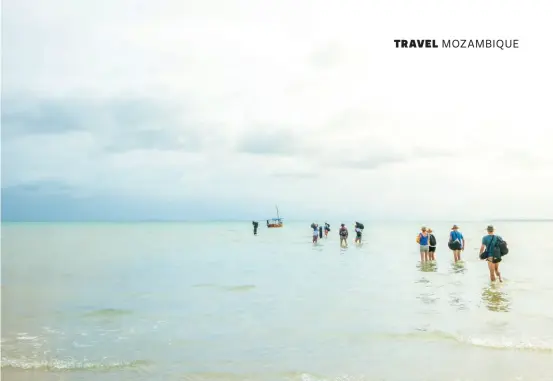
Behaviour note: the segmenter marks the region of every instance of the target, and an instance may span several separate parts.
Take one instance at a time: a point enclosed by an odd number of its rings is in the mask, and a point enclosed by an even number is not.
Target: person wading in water
[[[340,229],[339,228],[340,243],[341,247],[348,247],[347,239],[349,234],[346,226],[342,222]]]
[[[499,264],[502,260],[502,255],[505,255],[509,252],[506,248],[506,243],[501,236],[494,234],[494,227],[490,224],[487,228],[487,234],[482,239],[482,244],[480,250],[480,259],[487,261],[491,283],[495,281],[497,276],[498,280],[502,283],[502,278],[499,269]]]
[[[318,224],[312,223],[311,228],[313,229],[312,233],[313,237],[313,244],[316,244],[318,240],[319,234]]]
[[[465,251],[464,250],[466,243],[462,233],[458,231],[459,227],[457,225],[453,225],[449,238],[448,247],[453,251],[455,264],[456,263],[461,260],[461,251]]]
[[[421,263],[425,262],[429,260],[429,235],[427,231],[427,228],[423,226],[421,229],[421,233],[418,234],[417,239],[417,243],[419,243],[420,247],[420,249]]]
[[[437,242],[435,237],[431,228],[428,228],[429,238],[429,256],[430,261],[435,261],[435,254]]]

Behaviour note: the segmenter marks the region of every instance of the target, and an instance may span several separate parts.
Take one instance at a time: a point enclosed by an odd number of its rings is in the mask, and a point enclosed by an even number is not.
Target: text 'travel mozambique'
[[[396,48],[404,48],[411,49],[415,48],[430,49],[442,48],[451,49],[498,49],[502,50],[511,49],[519,49],[519,39],[454,39],[440,40],[441,44],[434,39],[395,39],[394,42]]]

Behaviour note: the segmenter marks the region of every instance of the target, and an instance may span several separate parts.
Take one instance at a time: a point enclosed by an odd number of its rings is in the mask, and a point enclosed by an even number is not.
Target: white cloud
[[[177,198],[198,197],[288,203],[289,210],[320,209],[321,213],[431,218],[550,217],[553,213],[549,195],[553,193],[550,99],[552,61],[544,29],[553,6],[546,2],[471,2],[449,6],[438,2],[417,2],[295,1],[263,2],[253,1],[165,1],[159,2],[109,1],[84,2],[23,0],[4,2],[3,71],[4,99],[15,99],[25,111],[26,102],[43,101],[76,109],[78,104],[96,104],[73,118],[66,133],[35,135],[11,133],[3,141],[3,186],[54,179],[88,193],[136,194],[142,197]],[[520,38],[519,50],[395,50],[394,38]],[[106,104],[141,98],[155,109],[129,108],[122,112],[150,120],[146,126],[135,120],[115,117],[116,110]]]

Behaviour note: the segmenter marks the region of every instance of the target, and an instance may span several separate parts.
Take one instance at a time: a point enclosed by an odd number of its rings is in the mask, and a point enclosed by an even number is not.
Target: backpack
[[[491,246],[492,250],[493,263],[497,263],[501,261],[501,257],[505,255],[509,252],[506,241],[504,241],[501,237],[494,235],[485,251],[480,255],[480,259],[486,259],[489,255]]]
[[[347,229],[345,228],[341,228],[340,231],[340,236],[345,237],[347,234]]]
[[[507,242],[502,239],[503,238],[498,237],[498,242],[497,246],[500,252],[500,255],[503,256],[508,254],[509,252],[509,250],[507,246]]]
[[[430,246],[436,246],[436,239],[434,235],[432,234],[430,234],[429,239]]]

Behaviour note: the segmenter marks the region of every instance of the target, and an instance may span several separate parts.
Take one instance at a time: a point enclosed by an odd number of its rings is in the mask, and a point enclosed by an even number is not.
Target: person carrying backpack
[[[461,251],[465,251],[464,250],[466,243],[463,234],[459,230],[459,228],[456,224],[452,226],[450,234],[448,243],[448,247],[453,251],[454,257],[454,262],[456,263],[461,260]]]
[[[496,279],[496,276],[501,283],[502,279],[499,269],[499,264],[502,260],[502,256],[506,255],[508,252],[507,244],[501,236],[494,234],[495,230],[493,225],[487,225],[487,234],[482,239],[482,244],[480,250],[480,260],[487,260],[490,275],[490,279],[493,283]]]
[[[340,228],[339,231],[340,241],[340,245],[343,247],[347,247],[348,245],[347,241],[348,237],[349,234],[347,228],[346,229],[345,224],[342,223]]]
[[[433,230],[430,228],[428,228],[429,240],[429,253],[430,259],[431,261],[435,261],[435,253],[436,249],[437,241],[433,233]]]
[[[313,230],[312,233],[312,241],[315,245],[317,243],[319,235],[319,230],[318,225],[313,223],[311,226]]]

